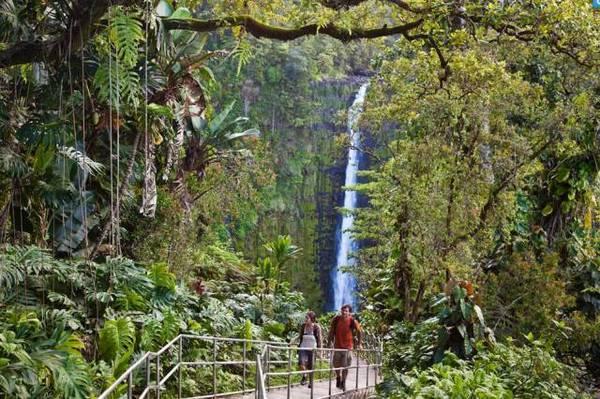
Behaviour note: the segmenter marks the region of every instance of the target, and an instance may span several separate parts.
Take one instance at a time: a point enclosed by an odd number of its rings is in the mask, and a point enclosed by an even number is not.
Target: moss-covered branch
[[[311,24],[295,28],[288,28],[269,25],[257,20],[250,16],[245,15],[206,20],[194,19],[167,19],[163,20],[165,28],[171,30],[175,29],[202,32],[212,31],[227,27],[242,26],[246,29],[246,31],[256,37],[263,38],[268,38],[277,40],[290,41],[305,36],[318,34],[327,35],[345,42],[364,38],[369,39],[400,34],[408,37],[410,32],[417,28],[424,22],[420,19],[401,25],[397,25],[389,27],[385,24],[382,28],[349,30],[338,26],[334,24],[329,24],[321,28],[316,24]]]
[[[71,10],[71,18],[70,27],[59,35],[53,36],[47,39],[36,39],[29,41],[24,41],[16,43],[10,47],[0,51],[0,68],[29,63],[34,62],[49,62],[61,60],[70,52],[74,52],[80,49],[83,43],[97,31],[98,27],[97,23],[107,10],[110,5],[124,4],[126,0],[99,0],[91,1],[81,0],[74,4]]]
[[[380,28],[347,30],[332,23],[320,28],[317,24],[311,24],[295,28],[289,28],[269,25],[246,15],[214,19],[203,20],[197,19],[163,19],[165,27],[170,30],[179,29],[200,32],[207,32],[235,26],[243,26],[247,32],[256,37],[290,41],[304,36],[320,34],[330,36],[344,42],[360,39],[369,39],[400,34],[411,40],[417,38],[421,38],[420,35],[413,36],[409,34],[423,23],[422,18],[405,24],[388,27],[387,24]],[[107,8],[109,2],[103,1],[98,1],[84,11],[83,17],[77,20],[87,22],[79,24],[75,23],[75,32],[66,32],[60,36],[45,40],[38,40],[18,43],[0,52],[0,68],[33,62],[51,61],[65,55],[68,50],[74,51],[80,47],[82,38],[84,40],[90,36],[94,29],[95,24]]]

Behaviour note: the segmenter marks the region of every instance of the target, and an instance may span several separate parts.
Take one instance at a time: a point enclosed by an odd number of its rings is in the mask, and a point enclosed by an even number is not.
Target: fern
[[[178,335],[180,331],[181,321],[174,312],[167,311],[161,321],[152,318],[145,321],[140,340],[140,348],[149,351],[156,351],[163,345]]]
[[[143,327],[142,332],[140,339],[140,349],[147,351],[154,351],[158,349],[161,343],[161,326],[159,321],[155,319],[150,319],[145,322]]]
[[[132,15],[126,14],[121,7],[114,7],[115,13],[112,17],[109,26],[109,40],[114,47],[120,64],[129,69],[134,67],[137,63],[138,57],[139,47],[144,38],[144,33],[142,27],[142,22]]]
[[[140,82],[140,77],[135,71],[129,70],[122,65],[118,65],[113,62],[110,68],[107,59],[105,62],[99,66],[94,77],[94,86],[101,101],[107,102],[114,108],[119,108],[123,106],[130,106],[134,108],[138,107],[142,92]]]
[[[167,311],[164,315],[162,322],[161,334],[161,338],[162,342],[167,342],[176,337],[180,330],[180,326],[181,322],[174,312]]]
[[[130,310],[145,311],[148,309],[148,301],[142,295],[135,291],[124,287],[123,293],[117,294],[116,303],[119,309],[130,311]]]
[[[232,56],[238,59],[237,74],[239,76],[241,72],[242,67],[249,63],[254,56],[253,47],[249,41],[245,40],[241,40],[238,44],[236,48],[232,52]]]
[[[167,264],[162,262],[160,263],[153,264],[148,272],[149,277],[157,288],[162,288],[166,289],[170,291],[174,290],[176,285],[175,279],[175,275],[173,273],[169,272]]]

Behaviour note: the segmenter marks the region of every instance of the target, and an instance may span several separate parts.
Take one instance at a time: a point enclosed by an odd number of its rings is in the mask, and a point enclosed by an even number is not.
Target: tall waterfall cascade
[[[332,310],[338,310],[344,304],[351,304],[355,309],[356,301],[356,280],[353,274],[340,270],[340,268],[347,267],[351,268],[355,262],[351,254],[359,248],[349,232],[353,225],[354,217],[352,211],[357,207],[357,192],[352,190],[346,190],[344,196],[344,209],[350,212],[344,212],[341,224],[336,228],[336,245],[337,251],[336,264],[332,271],[332,278],[334,306]],[[359,166],[360,154],[358,150],[361,140],[361,135],[357,123],[362,113],[365,95],[367,91],[368,83],[364,83],[360,88],[353,103],[348,110],[348,117],[347,128],[351,144],[348,153],[348,158],[345,175],[345,187],[351,186],[357,183],[357,174]]]

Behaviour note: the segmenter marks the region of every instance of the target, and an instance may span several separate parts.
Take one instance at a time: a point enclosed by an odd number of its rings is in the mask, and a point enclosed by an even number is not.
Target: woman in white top
[[[305,320],[299,330],[300,338],[299,348],[306,348],[299,351],[299,366],[300,370],[313,370],[313,360],[316,356],[316,351],[313,349],[321,348],[321,327],[316,322],[316,313],[310,310],[306,315]],[[306,384],[306,374],[303,374],[301,382],[302,386]],[[309,382],[309,388],[311,385]]]

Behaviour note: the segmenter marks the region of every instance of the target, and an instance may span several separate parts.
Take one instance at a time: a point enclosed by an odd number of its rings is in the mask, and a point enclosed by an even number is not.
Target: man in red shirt
[[[333,358],[333,368],[345,368],[342,370],[336,370],[336,387],[345,391],[345,383],[348,372],[348,368],[351,364],[352,360],[351,351],[354,346],[354,342],[356,339],[356,345],[360,350],[361,346],[361,328],[359,322],[352,317],[352,308],[350,304],[346,304],[341,307],[341,314],[337,315],[332,319],[329,334],[329,342],[333,344],[334,349],[346,349],[342,351],[335,351]]]

